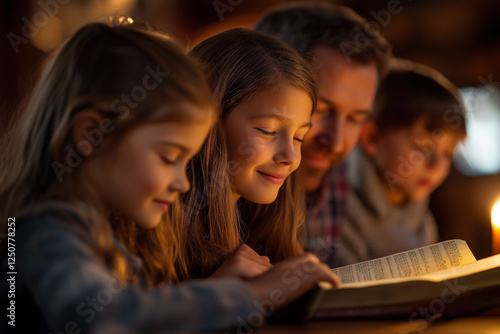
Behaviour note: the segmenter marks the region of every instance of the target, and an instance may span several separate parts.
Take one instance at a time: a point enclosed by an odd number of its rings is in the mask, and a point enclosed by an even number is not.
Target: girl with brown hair
[[[151,31],[128,26],[111,27],[99,22],[81,28],[63,47],[46,69],[24,114],[20,117],[19,128],[13,131],[1,161],[0,211],[2,232],[8,234],[10,244],[5,243],[1,271],[15,276],[15,298],[9,302],[14,307],[13,324],[3,321],[2,326],[15,325],[20,332],[71,332],[87,333],[106,332],[177,333],[213,331],[236,326],[241,318],[246,319],[265,305],[273,308],[282,307],[309,289],[320,279],[336,283],[334,276],[312,256],[299,256],[277,265],[265,274],[245,282],[238,279],[186,282],[173,286],[179,276],[174,267],[183,269],[183,258],[178,254],[183,220],[168,218],[176,215],[172,202],[190,187],[185,172],[186,164],[200,148],[215,119],[210,91],[201,71],[168,37]],[[272,291],[283,292],[279,304],[268,302]],[[299,280],[299,286],[287,287],[283,274],[294,283]],[[296,269],[307,269],[307,278],[297,276]],[[0,294],[7,296],[8,284],[2,284]]]
[[[292,49],[279,40],[248,29],[236,28],[224,32],[207,39],[199,44],[190,52],[204,67],[219,113],[217,124],[210,132],[201,150],[187,167],[192,189],[183,196],[186,224],[185,253],[191,277],[201,277],[227,275],[250,277],[270,268],[269,260],[273,263],[303,252],[297,240],[297,231],[304,218],[303,192],[294,172],[300,164],[300,148],[302,139],[310,127],[310,118],[316,103],[316,90],[312,72],[307,63]],[[239,256],[242,251],[250,258],[249,265],[237,272],[225,266],[215,270],[233,256]]]

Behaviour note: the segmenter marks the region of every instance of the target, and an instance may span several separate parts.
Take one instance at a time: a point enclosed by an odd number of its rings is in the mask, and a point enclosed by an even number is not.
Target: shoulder
[[[344,161],[343,165],[344,164],[346,172],[346,177],[348,181],[352,188],[358,188],[363,187],[365,182],[365,178],[372,176],[371,170],[374,168],[372,161],[368,158],[358,144],[349,154]]]
[[[63,202],[46,202],[35,206],[31,206],[15,217],[15,221],[17,241],[19,248],[24,248],[28,251],[33,251],[43,245],[45,249],[50,243],[50,247],[63,247],[71,242],[76,246],[77,244],[88,243],[90,232],[88,227],[88,223],[84,217],[75,207]]]
[[[38,227],[43,225],[39,223],[43,221],[44,225],[61,225],[77,223],[75,224],[86,226],[87,222],[83,216],[81,210],[78,210],[75,206],[59,201],[53,201],[49,202],[45,202],[33,205],[23,210],[14,218],[16,222],[16,226],[23,230],[28,225],[34,225],[31,227]]]

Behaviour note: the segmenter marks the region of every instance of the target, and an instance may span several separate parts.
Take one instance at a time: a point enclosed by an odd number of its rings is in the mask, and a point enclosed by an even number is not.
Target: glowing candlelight
[[[500,254],[500,200],[498,201],[497,201],[492,210],[491,218],[492,224],[492,247],[493,255],[498,254]]]

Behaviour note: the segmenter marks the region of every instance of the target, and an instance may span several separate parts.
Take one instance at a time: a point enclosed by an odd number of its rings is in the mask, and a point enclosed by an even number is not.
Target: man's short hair
[[[317,3],[300,3],[275,8],[265,14],[254,26],[255,30],[274,36],[294,47],[304,58],[311,62],[312,58],[311,52],[318,46],[328,46],[336,49],[345,56],[348,62],[353,61],[363,64],[375,63],[379,73],[379,79],[385,72],[392,55],[392,49],[390,45],[378,32],[373,33],[366,20],[347,7]]]

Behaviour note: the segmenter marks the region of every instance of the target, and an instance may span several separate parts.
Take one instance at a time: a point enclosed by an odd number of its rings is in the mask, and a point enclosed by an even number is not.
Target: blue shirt
[[[15,294],[16,313],[15,332],[26,333],[108,333],[113,332],[140,333],[187,333],[218,330],[235,327],[257,309],[255,299],[249,287],[238,279],[196,280],[150,289],[138,284],[123,286],[115,279],[111,269],[98,259],[93,250],[90,232],[83,217],[65,203],[51,203],[38,210],[32,210],[16,217],[15,253],[16,257]],[[123,251],[132,268],[138,273],[142,265],[141,261],[130,253],[115,239],[116,247]],[[6,298],[10,285],[5,283],[8,277],[3,277],[0,291],[2,299]],[[6,323],[11,319],[1,316],[2,334],[13,328]],[[1,277],[10,271],[7,266],[7,259],[2,260]],[[2,302],[2,314],[6,311],[6,304]]]

